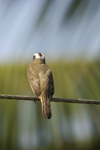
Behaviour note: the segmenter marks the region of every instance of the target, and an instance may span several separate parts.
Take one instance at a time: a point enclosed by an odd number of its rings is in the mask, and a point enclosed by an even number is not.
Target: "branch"
[[[100,100],[96,100],[84,99],[75,99],[61,98],[53,98],[52,97],[51,102],[58,102],[73,103],[88,104],[93,104],[100,105]],[[40,99],[33,96],[27,96],[13,95],[0,95],[0,99],[4,99],[15,100],[13,99],[17,100],[21,100],[34,101],[40,101]]]

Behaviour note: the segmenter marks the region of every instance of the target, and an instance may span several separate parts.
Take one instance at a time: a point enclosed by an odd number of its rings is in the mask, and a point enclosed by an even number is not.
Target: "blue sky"
[[[70,17],[68,17],[69,8],[71,7],[73,0],[56,0],[49,2],[49,6],[46,0],[12,0],[14,1],[8,0],[0,0],[0,61],[5,62],[11,60],[21,59],[26,60],[30,59],[35,52],[41,52],[45,54],[49,59],[58,59],[64,56],[68,59],[79,57],[85,54],[85,58],[89,58],[88,59],[97,57],[100,53],[100,15],[100,0],[92,0],[87,2],[83,0],[74,11]]]

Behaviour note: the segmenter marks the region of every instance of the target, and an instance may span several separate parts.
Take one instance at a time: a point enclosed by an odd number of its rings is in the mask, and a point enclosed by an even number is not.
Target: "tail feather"
[[[41,94],[41,98],[42,108],[42,113],[44,117],[45,118],[50,119],[52,115],[51,110],[50,102],[50,98],[47,96],[42,96]]]

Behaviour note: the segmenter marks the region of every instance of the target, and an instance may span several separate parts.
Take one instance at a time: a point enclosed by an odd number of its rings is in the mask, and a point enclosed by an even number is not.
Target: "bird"
[[[54,84],[52,72],[48,66],[47,67],[46,62],[44,54],[40,53],[35,53],[33,56],[33,60],[31,64],[29,64],[29,66],[27,70],[27,74],[30,86],[34,94],[37,98],[40,98],[42,109],[42,113],[44,117],[44,118],[49,119],[51,118],[52,114],[51,109],[50,100],[52,97],[54,93]]]

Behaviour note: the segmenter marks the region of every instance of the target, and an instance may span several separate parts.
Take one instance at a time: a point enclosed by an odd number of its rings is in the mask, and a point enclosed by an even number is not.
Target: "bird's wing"
[[[40,82],[38,73],[35,71],[33,66],[29,65],[27,72],[28,79],[30,84],[30,86],[32,90],[35,95],[35,96],[39,97],[41,93],[40,88]]]
[[[52,72],[50,71],[49,77],[49,81],[50,89],[51,97],[54,93],[54,84]]]
[[[45,92],[50,94],[51,96],[51,98],[54,93],[54,87],[53,76],[51,71],[47,65],[43,65],[43,69],[42,69],[40,74],[39,75],[40,79],[40,83],[41,91],[44,90]]]

